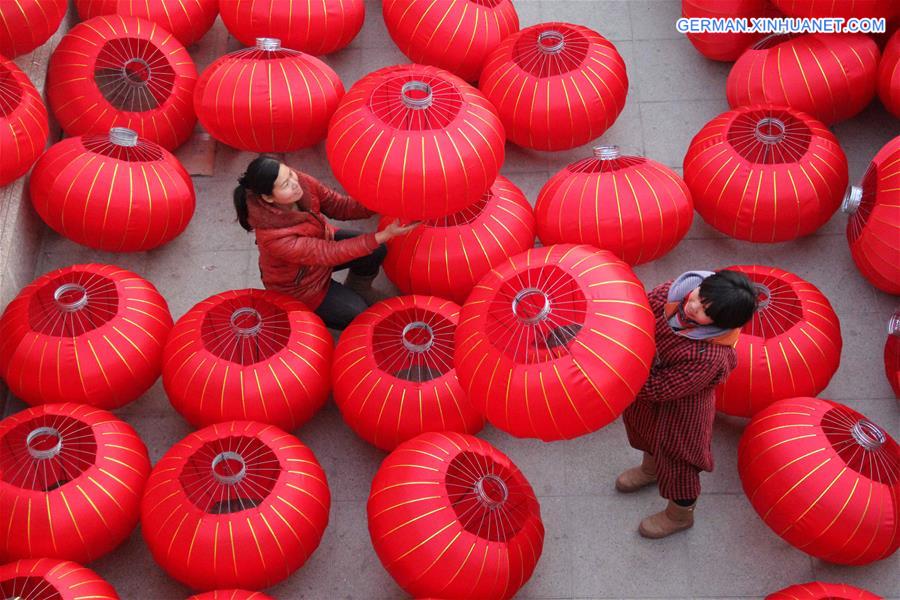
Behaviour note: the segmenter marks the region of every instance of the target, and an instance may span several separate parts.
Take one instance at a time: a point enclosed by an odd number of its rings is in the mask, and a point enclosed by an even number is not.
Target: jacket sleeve
[[[319,198],[321,211],[328,217],[340,220],[351,220],[368,218],[376,214],[349,196],[341,194],[323,184],[311,176],[305,176],[308,187],[316,193]]]
[[[720,383],[727,374],[727,370],[720,367],[714,363],[701,359],[687,359],[662,368],[654,368],[638,395],[637,398],[659,403],[677,400],[694,395]]]
[[[262,250],[271,256],[293,264],[301,265],[336,266],[371,253],[379,246],[373,233],[366,233],[352,238],[337,241],[297,235],[285,236],[261,242]]]

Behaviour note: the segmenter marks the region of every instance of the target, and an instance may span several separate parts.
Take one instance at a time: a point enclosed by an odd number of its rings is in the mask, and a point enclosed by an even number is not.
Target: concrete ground
[[[645,541],[637,535],[638,520],[663,504],[653,491],[626,497],[613,491],[614,476],[640,458],[628,447],[621,420],[592,435],[571,441],[550,444],[518,440],[489,427],[480,435],[509,455],[523,471],[539,497],[546,533],[542,557],[520,598],[756,598],[787,586],[816,579],[854,584],[885,596],[900,597],[900,554],[867,567],[839,567],[813,559],[782,541],[762,523],[743,494],[736,470],[736,448],[744,424],[738,419],[719,418],[715,434],[716,471],[705,476],[694,530],[660,541]],[[644,154],[681,172],[682,158],[692,136],[710,119],[728,109],[724,86],[730,65],[704,60],[674,28],[680,4],[677,0],[515,0],[522,26],[555,19],[588,25],[613,41],[626,61],[631,85],[625,110],[600,142],[619,145],[624,154]],[[779,266],[815,284],[826,294],[840,317],[844,343],[841,367],[821,397],[840,401],[869,416],[898,439],[900,410],[883,375],[881,355],[886,323],[898,300],[875,290],[853,267],[844,233],[846,217],[838,212],[815,236],[777,245],[755,245],[724,238],[696,217],[692,229],[673,253],[636,270],[647,289],[689,268],[755,263]],[[42,246],[39,273],[77,262],[110,262],[131,269],[151,280],[165,296],[176,319],[209,294],[242,287],[260,287],[253,240],[235,223],[230,197],[235,181],[252,155],[219,145],[211,177],[195,177],[198,209],[187,231],[167,246],[145,254],[111,255],[84,249],[47,230]],[[295,435],[312,448],[328,475],[333,499],[330,522],[320,548],[302,569],[267,592],[277,598],[405,598],[379,563],[368,536],[365,511],[370,482],[384,454],[357,438],[344,423],[332,402]],[[190,592],[167,577],[151,558],[138,530],[119,550],[91,565],[127,599],[185,598]],[[406,61],[385,32],[378,0],[367,0],[368,13],[363,31],[346,50],[326,58],[348,87],[363,75],[382,66]],[[143,398],[116,412],[138,430],[156,461],[191,429],[170,406],[159,381]],[[833,128],[850,160],[851,181],[857,182],[874,153],[900,129],[876,101],[860,115]],[[591,154],[589,147],[553,154],[532,152],[509,145],[503,173],[524,190],[532,203],[544,182],[562,166]],[[287,156],[289,163],[333,184],[322,145]],[[211,61],[210,34],[192,51],[201,70]]]

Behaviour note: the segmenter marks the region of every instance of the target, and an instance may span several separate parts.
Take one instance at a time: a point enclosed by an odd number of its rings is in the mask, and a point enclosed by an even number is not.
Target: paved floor
[[[551,444],[518,440],[488,427],[481,435],[509,455],[524,472],[539,496],[546,532],[543,554],[532,578],[518,596],[524,598],[636,598],[759,597],[788,585],[818,579],[859,585],[882,595],[900,597],[900,555],[866,567],[848,568],[824,564],[790,547],[765,527],[742,494],[735,466],[741,421],[719,418],[715,436],[716,472],[703,478],[704,492],[693,531],[662,541],[645,541],[635,532],[639,519],[662,504],[652,491],[625,498],[612,491],[615,474],[638,460],[638,453],[628,448],[621,421],[582,439]],[[724,91],[729,65],[704,60],[674,28],[680,2],[667,0],[595,1],[515,0],[523,26],[557,19],[585,24],[614,41],[627,64],[631,86],[625,111],[601,141],[657,160],[679,171],[689,141],[704,123],[728,108]],[[689,268],[757,263],[782,267],[817,285],[832,302],[841,320],[844,342],[841,368],[821,396],[843,402],[866,414],[898,438],[900,412],[881,370],[885,325],[898,300],[875,291],[853,268],[844,234],[846,216],[838,214],[814,236],[789,243],[762,246],[725,239],[697,218],[686,239],[669,255],[636,271],[648,288]],[[150,278],[167,298],[175,319],[200,300],[221,290],[260,285],[252,239],[234,222],[230,199],[231,188],[251,155],[219,146],[213,177],[197,177],[198,210],[186,233],[165,247],[149,253],[119,256],[89,251],[48,232],[43,243],[40,273],[79,261],[113,262]],[[303,569],[268,592],[277,598],[404,598],[378,561],[367,534],[365,507],[370,481],[384,455],[357,438],[345,425],[331,403],[313,421],[295,433],[313,449],[327,472],[333,499],[331,520],[320,548]],[[128,599],[183,598],[189,594],[154,564],[138,531],[117,552],[91,565]],[[368,15],[362,32],[348,49],[327,58],[347,86],[375,68],[406,61],[389,39],[381,19],[380,2],[367,0]],[[117,413],[137,428],[155,461],[190,429],[169,406],[159,382],[146,396]],[[876,102],[858,117],[834,127],[851,164],[851,179],[857,181],[874,153],[900,128]],[[533,201],[543,183],[559,168],[589,154],[589,147],[549,155],[508,147],[504,171]],[[288,162],[332,183],[322,146],[287,156]],[[206,38],[193,52],[202,70],[209,61]]]

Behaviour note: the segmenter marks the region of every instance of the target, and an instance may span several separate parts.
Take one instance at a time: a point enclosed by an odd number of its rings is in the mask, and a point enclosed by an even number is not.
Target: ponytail
[[[260,155],[249,163],[246,171],[238,180],[239,185],[234,189],[233,198],[238,222],[246,231],[252,231],[252,227],[249,222],[249,214],[247,194],[248,190],[258,195],[268,195],[272,194],[275,180],[278,174],[281,163],[274,156]]]
[[[238,223],[247,231],[249,232],[253,229],[249,222],[249,211],[247,203],[247,190],[243,185],[239,185],[234,189],[233,196],[234,206],[236,211]]]

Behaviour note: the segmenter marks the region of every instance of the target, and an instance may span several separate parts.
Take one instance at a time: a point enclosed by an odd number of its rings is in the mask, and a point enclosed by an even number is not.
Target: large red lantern
[[[105,409],[117,408],[137,399],[154,383],[161,371],[163,346],[172,326],[172,320],[165,300],[151,283],[131,272],[112,265],[84,264],[62,268],[43,275],[25,287],[7,307],[0,319],[0,374],[15,396],[32,405],[61,402],[79,402]]]
[[[522,191],[505,177],[499,174],[490,189],[475,203],[452,215],[427,221],[406,235],[394,238],[387,242],[388,253],[383,265],[385,272],[403,293],[439,296],[461,304],[478,281],[495,266],[510,256],[520,253],[534,246],[535,220],[532,208]],[[381,227],[387,226],[391,219],[382,219]]]
[[[634,399],[647,377],[654,354],[654,320],[644,289],[629,267],[609,252],[582,245],[560,244],[528,251],[507,260],[485,276],[473,290],[462,309],[456,337],[455,363],[459,379],[470,398],[492,424],[518,437],[532,437],[548,441],[571,438],[590,433],[614,421]]]
[[[426,433],[402,444],[385,459],[374,478],[368,502],[368,526],[373,545],[384,567],[404,590],[416,597],[510,599],[531,576],[542,551],[544,533],[538,501],[528,481],[508,457],[489,444],[473,436],[456,433]]]
[[[197,83],[194,95],[194,106],[201,124],[214,138],[235,148],[255,152],[288,152],[314,145],[324,139],[330,118],[344,93],[344,88],[337,74],[318,58],[282,47],[277,39],[259,38],[255,48],[239,50],[219,58],[203,72]]]
[[[889,21],[893,17],[900,14],[900,9],[894,0],[779,0],[770,0],[787,17],[814,18],[841,17],[845,19],[854,18],[884,18]]]
[[[48,115],[40,95],[25,73],[12,61],[0,55],[0,186],[6,185],[24,175],[43,151],[49,134]]]
[[[382,5],[384,21],[391,37],[403,53],[416,63],[433,65],[447,70],[468,81],[477,81],[486,58],[505,38],[519,29],[518,16],[511,0],[386,0]]]
[[[194,213],[195,195],[192,180],[175,156],[155,143],[139,139],[135,131],[123,128],[112,128],[107,135],[90,135],[70,137],[52,146],[38,161],[30,179],[30,197],[37,212],[48,225],[60,234],[78,243],[100,250],[122,252],[149,250],[167,243],[184,231]]]
[[[139,2],[132,0],[75,0],[75,5],[81,20],[87,20],[97,16],[116,14],[129,17],[138,17],[157,24],[174,35],[179,42],[185,46],[190,46],[199,40],[212,26],[218,13],[218,0],[146,0]]]
[[[324,403],[329,393],[332,350],[332,339],[321,319],[300,302],[284,294],[256,289],[244,289],[217,294],[199,303],[177,321],[167,341],[163,357],[163,382],[172,405],[195,427],[231,420],[249,420],[273,424],[290,432],[310,419]]]
[[[780,242],[811,234],[828,221],[840,204],[848,179],[847,160],[836,138],[823,124],[806,114],[789,108],[759,105],[740,108],[723,113],[705,125],[693,139],[684,158],[684,178],[691,192],[697,212],[714,228],[736,239],[758,242]]]
[[[717,409],[729,415],[750,417],[776,400],[801,396],[813,396],[825,389],[839,366],[842,347],[842,340],[839,320],[829,301],[815,286],[793,274],[774,267],[740,265],[727,268],[746,274],[758,291],[759,306],[751,321],[743,327],[735,349],[737,353],[737,366],[716,389]]]
[[[744,491],[760,517],[779,537],[806,553],[832,563],[860,566],[889,556],[900,546],[900,447],[884,430],[861,414],[841,404],[821,399],[803,397],[778,401],[755,415],[742,436],[738,451],[738,467]]]
[[[219,590],[197,594],[190,597],[186,600],[273,600],[271,596],[258,592],[235,589]]]
[[[0,541],[0,555],[15,558],[58,558],[87,563],[111,551],[127,538],[138,521],[141,495],[150,470],[149,457],[145,446],[132,428],[109,412],[82,404],[67,403],[38,406],[16,413],[0,422],[0,520],[4,525]]]
[[[890,294],[900,295],[900,184],[900,135],[886,144],[872,160],[863,178],[861,187],[851,187],[844,199],[842,210],[850,215],[846,232],[852,258],[860,271],[874,286]]]
[[[867,106],[875,95],[879,52],[875,41],[863,34],[788,34],[768,36],[744,52],[734,65],[727,79],[726,92],[731,108],[759,104],[784,105],[809,114],[829,125],[853,117]]]
[[[882,597],[862,589],[847,584],[829,583],[815,581],[809,583],[794,585],[775,592],[766,596],[765,600],[883,600]]]
[[[92,570],[70,561],[40,558],[18,561],[0,566],[0,596],[5,598],[25,600],[120,600],[113,587]]]
[[[892,35],[885,48],[879,65],[878,78],[878,95],[885,108],[900,120],[900,29]]]
[[[329,54],[343,48],[359,33],[365,18],[365,0],[317,0],[313,2],[299,3],[295,0],[256,0],[250,2],[235,0],[219,0],[221,18],[229,32],[245,46],[252,46],[256,38],[279,38],[285,47],[315,55]]]
[[[768,0],[682,0],[682,16],[686,18],[708,18],[713,19],[742,18],[748,20],[764,16],[767,12]],[[702,33],[687,33],[687,38],[700,53],[711,60],[730,62],[737,60],[746,48],[761,38],[763,34],[727,32],[706,32]]]
[[[105,134],[113,127],[124,127],[136,131],[140,137],[156,143],[169,150],[175,149],[191,136],[196,122],[192,101],[197,75],[193,61],[183,46],[173,36],[158,25],[142,19],[112,15],[96,17],[75,26],[63,37],[50,59],[47,89],[49,105],[64,131],[71,136],[87,134]]]
[[[141,505],[142,534],[154,558],[174,579],[196,590],[210,590],[226,587],[257,589],[271,586],[287,577],[306,562],[317,547],[328,522],[330,496],[325,474],[312,452],[295,437],[273,426],[247,421],[235,421],[212,425],[190,435],[173,446],[155,466],[150,476]]]
[[[884,356],[885,374],[893,390],[895,397],[900,401],[900,310],[897,310],[889,321],[888,326],[888,335],[884,349]]]
[[[676,173],[659,163],[640,156],[621,156],[617,146],[599,146],[594,148],[594,156],[571,164],[555,174],[542,188],[535,205],[538,236],[544,245],[559,243],[582,243],[610,251],[625,262],[634,265],[656,259],[673,249],[689,230],[693,217],[693,205],[688,187]]]
[[[30,52],[43,44],[56,32],[68,8],[68,0],[18,0],[0,2],[0,55],[11,58]]]
[[[357,317],[341,336],[335,350],[334,371],[334,398],[349,426],[365,440],[384,450],[392,450],[401,443],[427,431],[453,431],[475,434],[483,427],[483,416],[469,401],[459,384],[453,364],[454,339],[460,306],[452,302],[431,296],[399,296],[376,304]]]
[[[613,44],[597,33],[583,26],[565,23],[543,23],[525,29],[506,38],[487,58],[480,78],[479,87],[497,108],[510,140],[521,146],[546,151],[558,151],[582,145],[600,136],[612,125],[624,107],[628,86],[628,80],[624,61]]]
[[[377,213],[408,219],[434,219],[459,211],[477,201],[490,187],[496,178],[504,159],[504,130],[494,108],[478,90],[451,74],[433,66],[403,65],[380,69],[358,81],[343,98],[330,123],[327,141],[328,158],[336,177],[349,194]]]

